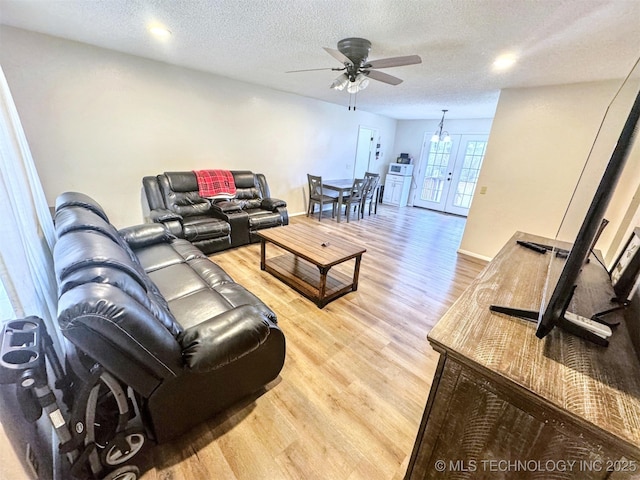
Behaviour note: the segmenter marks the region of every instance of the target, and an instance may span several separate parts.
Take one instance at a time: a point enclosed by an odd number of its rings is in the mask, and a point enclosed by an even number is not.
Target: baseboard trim
[[[484,262],[490,262],[492,259],[492,257],[489,257],[477,254],[477,253],[464,250],[458,248],[457,253],[463,255],[472,259],[477,260]]]

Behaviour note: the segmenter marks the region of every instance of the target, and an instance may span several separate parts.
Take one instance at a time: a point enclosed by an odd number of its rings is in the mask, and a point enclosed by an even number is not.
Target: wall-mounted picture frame
[[[640,227],[636,227],[610,270],[611,281],[616,295],[615,301],[622,303],[626,303],[634,293],[640,283]]]

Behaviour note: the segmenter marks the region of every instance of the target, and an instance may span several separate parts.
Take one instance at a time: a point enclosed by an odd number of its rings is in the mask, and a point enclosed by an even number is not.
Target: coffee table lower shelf
[[[357,281],[337,271],[332,271],[330,275],[325,271],[325,284],[324,295],[322,295],[322,272],[320,268],[294,255],[284,254],[266,259],[263,269],[314,302],[319,308],[323,308],[326,304],[338,297],[357,289]]]

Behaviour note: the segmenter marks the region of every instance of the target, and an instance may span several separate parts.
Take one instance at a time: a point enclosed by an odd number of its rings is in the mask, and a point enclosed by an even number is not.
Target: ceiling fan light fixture
[[[365,74],[359,73],[356,77],[354,81],[349,83],[347,87],[347,91],[352,94],[354,94],[366,88],[369,84],[369,80]]]
[[[349,79],[347,75],[344,73],[342,74],[336,78],[330,86],[330,88],[340,91],[344,90],[344,89],[347,85],[349,83]]]

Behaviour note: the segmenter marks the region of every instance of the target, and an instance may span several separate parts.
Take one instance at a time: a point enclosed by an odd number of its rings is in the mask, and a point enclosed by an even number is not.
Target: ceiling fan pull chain
[[[352,102],[353,104],[353,111],[357,110],[356,109],[357,96],[357,92],[354,94],[349,93],[349,105],[348,110],[350,111],[352,108]]]

